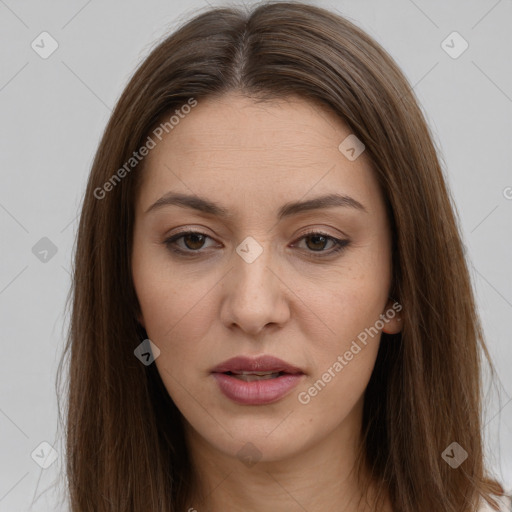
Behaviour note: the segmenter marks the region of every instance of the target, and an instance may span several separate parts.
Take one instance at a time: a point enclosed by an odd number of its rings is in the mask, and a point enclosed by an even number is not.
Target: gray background
[[[184,19],[209,5],[203,0],[185,1],[30,1],[0,0],[0,216],[1,238],[0,303],[2,329],[0,387],[0,511],[26,511],[34,497],[34,511],[59,510],[56,491],[48,490],[64,464],[62,440],[57,431],[56,369],[63,346],[67,319],[63,306],[70,283],[71,258],[81,198],[97,144],[115,102],[135,68],[155,44]],[[509,489],[512,485],[512,347],[509,324],[512,317],[512,156],[512,0],[451,1],[401,0],[333,1],[309,2],[339,11],[369,33],[389,51],[412,84],[432,129],[460,217],[478,303],[491,354],[498,370],[496,386],[486,388],[486,437],[489,464]],[[54,446],[60,456],[52,466],[43,470],[30,456],[43,440]],[[60,46],[49,58],[43,59],[30,46],[44,30],[50,33]],[[468,42],[469,48],[456,59],[448,55],[440,44],[455,30]],[[31,249],[45,236],[58,248],[55,256],[50,252],[45,263]]]

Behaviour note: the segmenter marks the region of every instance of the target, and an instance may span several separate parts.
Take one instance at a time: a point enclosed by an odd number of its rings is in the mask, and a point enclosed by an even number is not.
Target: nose
[[[290,292],[280,273],[279,267],[266,246],[261,253],[251,262],[251,258],[245,259],[237,251],[233,255],[232,268],[224,278],[223,289],[223,298],[221,310],[221,320],[227,327],[232,329],[235,325],[247,334],[254,336],[259,334],[265,329],[276,328],[285,324],[290,316],[290,309],[288,303]]]

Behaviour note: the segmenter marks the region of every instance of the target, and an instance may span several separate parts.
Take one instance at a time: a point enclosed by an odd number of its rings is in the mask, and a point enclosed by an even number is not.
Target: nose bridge
[[[272,264],[273,257],[269,242],[259,241],[252,236],[248,236],[236,247],[235,264],[235,274],[239,289],[249,296],[254,295],[260,295],[267,292],[270,284],[270,280],[275,279],[269,268]]]
[[[225,322],[229,324],[235,323],[245,331],[254,333],[259,332],[267,323],[281,323],[287,319],[287,309],[280,294],[280,280],[274,275],[276,258],[268,243],[260,242],[252,237],[247,237],[237,246],[233,261],[234,267],[230,273],[230,283],[228,287],[228,295],[223,314]]]

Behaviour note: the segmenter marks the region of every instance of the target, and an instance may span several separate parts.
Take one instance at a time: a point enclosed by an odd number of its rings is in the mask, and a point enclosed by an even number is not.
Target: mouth
[[[220,391],[229,399],[239,404],[246,405],[263,405],[277,402],[283,398],[305,377],[305,373],[299,368],[272,356],[262,356],[256,359],[240,356],[224,362],[214,368],[211,372],[217,383]]]
[[[234,372],[228,371],[223,374],[232,376],[237,379],[247,382],[251,382],[272,379],[274,379],[286,374],[286,372],[251,372],[250,371]]]
[[[265,355],[254,358],[243,356],[237,356],[221,363],[211,370],[212,373],[229,373],[238,376],[243,375],[272,376],[280,373],[295,374],[304,373],[302,369],[296,366],[286,362],[274,356],[268,355]]]

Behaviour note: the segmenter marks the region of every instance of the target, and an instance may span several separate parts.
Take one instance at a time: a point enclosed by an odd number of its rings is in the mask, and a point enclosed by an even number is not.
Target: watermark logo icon
[[[247,263],[251,263],[255,261],[259,257],[263,251],[262,247],[252,236],[248,236],[237,246],[236,251]]]
[[[34,39],[31,44],[32,49],[43,59],[47,59],[59,48],[59,44],[48,32],[44,31]]]
[[[441,43],[441,48],[453,59],[457,59],[466,51],[470,44],[463,38],[461,34],[456,31],[452,31]]]
[[[150,339],[146,339],[140,343],[134,351],[135,356],[146,366],[148,366],[154,362],[158,358],[160,354],[160,350]]]
[[[361,155],[365,149],[364,143],[354,134],[350,134],[339,144],[338,149],[348,160],[353,161],[357,159]]]
[[[57,460],[58,456],[58,452],[47,442],[43,441],[35,448],[31,454],[31,458],[43,469],[47,469]]]
[[[254,466],[262,457],[261,451],[251,442],[247,442],[237,453],[237,458],[247,466],[250,467]]]
[[[46,263],[51,260],[57,252],[57,247],[48,237],[42,237],[32,248],[32,252],[41,262]]]
[[[456,442],[452,442],[443,452],[441,456],[452,468],[456,469],[468,458],[468,454],[461,445]]]

